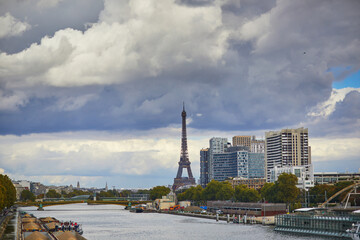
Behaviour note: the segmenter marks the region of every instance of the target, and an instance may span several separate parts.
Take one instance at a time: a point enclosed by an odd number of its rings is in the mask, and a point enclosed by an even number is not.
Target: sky
[[[183,100],[187,113],[188,146],[193,176],[199,178],[200,149],[208,147],[210,137],[227,137],[229,142],[234,135],[254,135],[262,139],[267,131],[304,127],[309,129],[309,139],[315,171],[359,172],[360,165],[360,0],[335,1],[245,0],[36,0],[0,0],[0,173],[8,174],[12,179],[38,181],[48,185],[76,185],[78,180],[83,187],[104,187],[106,183],[117,188],[143,188],[172,184],[177,171],[181,145],[181,114]]]

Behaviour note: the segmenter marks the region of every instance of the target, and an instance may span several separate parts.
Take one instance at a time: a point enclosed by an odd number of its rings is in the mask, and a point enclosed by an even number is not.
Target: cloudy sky
[[[244,0],[52,0],[0,0],[0,172],[10,175],[14,179],[26,179],[55,185],[74,184],[79,181],[82,186],[104,187],[105,183],[116,188],[139,187],[172,184],[177,171],[180,149],[182,101],[186,103],[190,159],[194,175],[199,178],[199,150],[207,145],[211,137],[226,137],[230,140],[233,135],[256,135],[259,139],[265,135],[265,131],[301,127],[308,127],[315,171],[358,172],[360,164],[360,1],[354,0],[335,1]]]

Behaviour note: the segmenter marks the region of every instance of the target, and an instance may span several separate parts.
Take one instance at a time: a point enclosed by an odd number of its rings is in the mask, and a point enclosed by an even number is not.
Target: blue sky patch
[[[328,71],[331,72],[332,72],[335,78],[335,79],[341,81],[337,81],[333,82],[333,88],[338,89],[349,87],[359,88],[360,86],[360,70],[347,76],[348,72],[351,70],[351,67],[336,67],[338,68],[333,68]],[[344,77],[345,75],[346,77],[345,78]],[[343,80],[340,80],[343,78]]]

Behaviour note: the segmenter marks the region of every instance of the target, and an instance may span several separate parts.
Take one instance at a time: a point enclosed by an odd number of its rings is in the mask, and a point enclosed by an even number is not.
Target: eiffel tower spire
[[[191,167],[190,168],[191,163],[189,159],[188,152],[187,143],[186,122],[186,116],[185,105],[183,102],[183,110],[181,114],[182,118],[182,135],[181,148],[180,161],[178,162],[179,166],[176,178],[174,178],[173,190],[181,186],[190,185],[195,185],[195,179],[192,174]],[[182,173],[184,168],[186,168],[187,169],[188,177],[182,177]]]

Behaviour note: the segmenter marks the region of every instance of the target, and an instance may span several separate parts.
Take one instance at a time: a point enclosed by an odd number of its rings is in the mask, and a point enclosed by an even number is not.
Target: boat
[[[144,211],[144,208],[138,205],[134,206],[130,208],[130,212],[141,213]]]
[[[347,230],[348,231],[346,231],[353,240],[360,240],[360,222],[359,222],[355,224],[352,224],[352,228]]]
[[[63,222],[59,223],[61,224],[57,230],[60,231],[74,231],[81,235],[83,234],[82,225],[75,222],[75,223],[71,221],[67,222]]]

